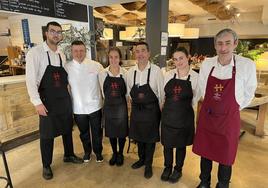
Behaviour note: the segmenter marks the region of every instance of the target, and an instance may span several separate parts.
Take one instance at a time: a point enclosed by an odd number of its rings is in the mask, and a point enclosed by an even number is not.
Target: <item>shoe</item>
[[[134,164],[133,163],[131,167],[133,168],[131,169],[137,169],[143,166],[144,165],[144,161],[140,160],[136,161]]]
[[[164,181],[168,181],[169,177],[170,176],[172,172],[172,168],[170,167],[165,167],[161,176],[161,180]]]
[[[100,154],[96,154],[96,162],[99,163],[103,162],[103,156]]]
[[[197,187],[198,188],[210,188],[210,184],[204,183],[201,182]]]
[[[117,156],[116,165],[118,166],[122,166],[124,162],[124,158],[123,154],[118,154]]]
[[[152,166],[145,166],[144,177],[147,179],[151,178],[153,174],[152,170]]]
[[[229,183],[225,184],[217,182],[219,183],[216,184],[216,188],[229,188]]]
[[[170,183],[174,183],[178,182],[178,181],[181,177],[182,176],[182,172],[176,169],[174,169],[172,174],[170,176],[168,180]]]
[[[49,180],[53,178],[53,173],[50,166],[46,167],[43,167],[43,178],[47,180]]]
[[[85,155],[83,157],[83,161],[84,163],[88,163],[91,159],[90,154],[89,153],[85,153]]]
[[[63,161],[67,163],[69,162],[77,164],[79,164],[83,163],[83,159],[78,157],[74,155],[70,156],[64,156]]]
[[[117,154],[115,153],[113,153],[112,157],[109,161],[109,164],[112,166],[116,164],[117,158]]]

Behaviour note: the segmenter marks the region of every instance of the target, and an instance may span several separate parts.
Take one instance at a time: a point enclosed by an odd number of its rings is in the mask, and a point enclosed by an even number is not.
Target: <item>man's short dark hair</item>
[[[57,26],[61,28],[62,28],[60,24],[57,22],[54,21],[47,23],[46,28],[46,30],[47,32],[50,25]]]
[[[85,46],[84,42],[79,40],[76,40],[72,42],[71,45],[71,46],[76,45],[81,45]]]
[[[142,41],[138,42],[134,45],[136,46],[141,45],[145,45],[148,52],[149,50],[150,52],[149,47],[148,43],[144,42],[145,41]]]

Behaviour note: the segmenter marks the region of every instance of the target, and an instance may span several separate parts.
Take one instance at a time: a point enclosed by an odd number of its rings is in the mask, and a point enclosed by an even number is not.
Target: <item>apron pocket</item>
[[[207,114],[207,116],[205,117],[207,121],[206,120],[207,124],[203,126],[207,131],[215,133],[219,135],[226,135],[227,130],[228,128],[228,124],[230,124],[230,123],[226,115],[227,114],[216,113],[212,113],[214,114]]]

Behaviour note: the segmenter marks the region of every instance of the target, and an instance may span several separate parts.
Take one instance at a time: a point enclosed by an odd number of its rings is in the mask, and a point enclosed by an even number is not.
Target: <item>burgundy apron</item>
[[[154,143],[160,141],[159,129],[161,114],[158,98],[157,97],[149,85],[151,68],[148,69],[147,83],[141,86],[136,85],[136,70],[134,73],[134,81],[133,86],[130,92],[130,95],[132,99],[132,108],[130,118],[130,122],[129,137],[134,140],[139,142],[150,143]]]
[[[240,129],[240,118],[239,105],[236,101],[235,96],[235,85],[236,63],[234,58],[234,64],[232,72],[232,78],[223,80],[213,77],[212,74],[214,67],[211,70],[208,78],[205,97],[201,107],[198,124],[193,146],[193,152],[197,154],[210,160],[215,161],[221,164],[227,165],[231,165],[234,163],[237,151]]]
[[[168,81],[164,88],[165,94],[165,101],[164,106],[162,111],[161,130],[161,142],[165,147],[170,148],[184,147],[193,143],[194,131],[195,130],[194,125],[194,112],[192,106],[193,93],[190,78],[190,74],[186,80],[176,79],[176,74],[174,74],[174,77]]]
[[[72,132],[73,123],[72,112],[72,107],[71,98],[67,89],[68,83],[68,76],[65,70],[62,65],[62,60],[59,54],[60,62],[60,67],[52,66],[48,52],[47,51],[48,61],[49,65],[47,67],[43,76],[38,90],[41,99],[44,105],[48,111],[47,116],[43,116],[39,115],[40,121],[39,126],[40,134],[40,138],[51,139],[60,135],[68,134]]]
[[[128,134],[128,117],[127,104],[125,95],[127,90],[126,87],[125,82],[122,76],[118,77],[111,77],[107,72],[107,76],[104,82],[103,86],[103,90],[105,97],[103,110],[104,108],[105,128],[105,134],[107,137],[114,138],[125,138]]]

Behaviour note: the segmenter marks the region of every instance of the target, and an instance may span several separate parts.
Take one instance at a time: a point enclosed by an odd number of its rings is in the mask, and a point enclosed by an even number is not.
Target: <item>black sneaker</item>
[[[109,161],[109,164],[112,166],[116,164],[117,158],[117,154],[115,153],[113,153],[112,157]]]
[[[161,178],[162,181],[168,181],[170,176],[172,172],[172,167],[165,167],[162,173]]]
[[[117,156],[116,165],[118,166],[122,166],[124,162],[124,158],[123,154],[118,154]]]
[[[96,154],[96,162],[99,163],[103,162],[103,156],[100,154]]]
[[[175,183],[178,182],[178,181],[181,177],[182,176],[182,172],[176,169],[175,168],[172,174],[171,174],[168,181],[171,183]]]
[[[152,170],[152,166],[145,166],[144,177],[147,179],[151,178],[153,174]]]
[[[70,163],[68,162],[72,163],[79,164],[83,163],[83,159],[78,157],[74,155],[70,156],[64,156],[63,161],[67,163]]]
[[[49,180],[53,178],[53,173],[50,166],[46,167],[43,167],[43,178],[47,180]]]
[[[85,155],[83,157],[83,161],[84,163],[88,163],[91,159],[90,154],[89,153],[85,153]]]
[[[137,169],[143,166],[144,165],[144,161],[140,160],[136,161],[134,164],[133,163],[131,167],[133,168],[131,169]]]

